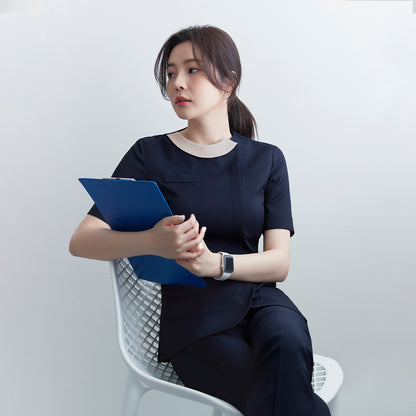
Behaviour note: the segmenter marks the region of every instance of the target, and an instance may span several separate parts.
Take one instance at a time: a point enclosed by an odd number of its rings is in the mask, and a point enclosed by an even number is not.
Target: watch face
[[[228,273],[232,273],[234,271],[233,262],[233,257],[231,256],[225,255],[224,258],[224,272]]]

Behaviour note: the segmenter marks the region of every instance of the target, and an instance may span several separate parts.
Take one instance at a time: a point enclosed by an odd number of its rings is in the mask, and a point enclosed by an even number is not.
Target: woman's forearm
[[[264,231],[264,251],[259,253],[241,254],[236,254],[230,253],[234,259],[234,270],[228,279],[252,282],[281,282],[285,280],[289,270],[290,254],[290,234],[288,230],[284,229],[272,229]],[[212,252],[203,241],[203,253],[198,257],[188,260],[176,260],[179,264],[198,276],[217,278],[222,275],[222,255],[218,252]]]
[[[152,254],[151,234],[149,230],[137,232],[123,232],[102,228],[97,229],[81,230],[76,230],[72,236],[69,249],[72,255],[87,258],[101,260],[113,260],[118,258],[129,257],[140,255]]]
[[[277,249],[270,249],[260,253],[244,254],[232,255],[234,260],[234,270],[228,279],[233,280],[255,282],[281,282],[285,280],[289,269],[289,252],[285,249],[279,248]],[[205,251],[200,257],[190,260],[176,261],[182,266],[189,270],[190,272],[203,277],[219,278],[222,274],[222,255],[218,252],[212,252],[205,246]]]
[[[234,261],[234,271],[229,278],[235,280],[257,282],[281,282],[286,279],[289,269],[289,254],[286,250],[278,249],[271,249],[260,253],[256,253],[239,255],[233,255]]]
[[[69,250],[72,255],[86,258],[102,260],[113,260],[119,258],[143,255],[155,255],[172,259],[192,259],[200,256],[203,251],[202,243],[205,233],[205,226],[199,232],[199,225],[193,213],[187,221],[183,215],[177,215],[163,218],[152,228],[144,231],[134,232],[122,232],[113,230],[103,221],[91,215],[87,215],[75,231],[70,241]]]

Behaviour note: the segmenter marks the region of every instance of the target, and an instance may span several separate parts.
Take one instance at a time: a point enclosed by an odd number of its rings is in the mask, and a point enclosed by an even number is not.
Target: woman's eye
[[[195,71],[197,72],[201,70],[198,68],[190,68],[189,71],[189,73],[196,73],[192,71]],[[174,77],[175,75],[175,73],[169,72],[167,74],[167,78],[170,79]]]

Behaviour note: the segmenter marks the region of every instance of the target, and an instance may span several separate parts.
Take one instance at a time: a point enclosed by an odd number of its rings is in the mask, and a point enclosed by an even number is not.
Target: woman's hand
[[[176,260],[178,264],[185,268],[195,275],[202,277],[210,277],[217,278],[222,275],[222,257],[221,253],[215,253],[210,251],[206,245],[204,241],[202,241],[203,253],[198,256],[193,258],[180,260]]]
[[[150,231],[153,248],[152,252],[156,255],[170,259],[183,260],[190,260],[199,257],[203,252],[203,248],[202,244],[206,229],[204,226],[199,232],[199,224],[193,213],[188,220],[184,221],[185,217],[178,215],[162,218]]]

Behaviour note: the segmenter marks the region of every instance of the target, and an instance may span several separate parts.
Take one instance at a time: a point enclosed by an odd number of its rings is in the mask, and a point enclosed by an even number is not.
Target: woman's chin
[[[183,120],[187,120],[190,118],[185,116],[186,115],[176,113],[176,114],[178,117],[179,118]]]

